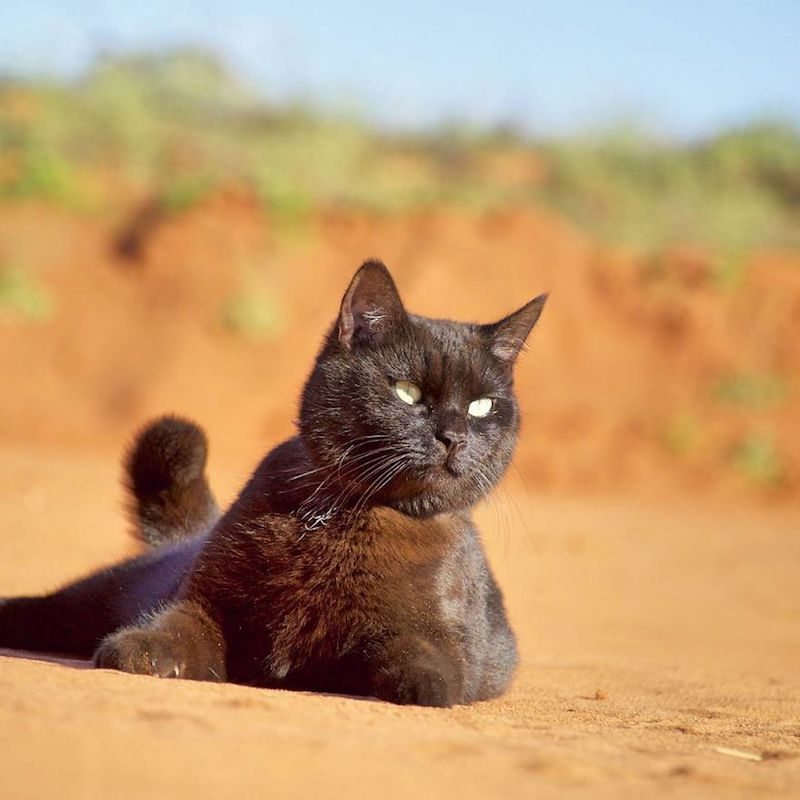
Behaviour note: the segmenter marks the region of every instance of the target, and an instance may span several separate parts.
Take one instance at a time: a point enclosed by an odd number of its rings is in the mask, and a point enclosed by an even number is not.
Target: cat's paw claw
[[[160,678],[164,678],[168,679],[181,677],[182,667],[177,661],[169,657],[160,656],[159,658],[155,658],[151,657],[151,669],[150,674]]]
[[[184,666],[182,658],[175,651],[170,639],[162,633],[140,630],[128,630],[119,632],[108,637],[101,643],[94,655],[94,662],[97,667],[111,669],[138,674],[145,674],[163,678],[183,678]]]
[[[174,678],[180,678],[180,667],[176,662],[173,666],[171,671],[167,674],[161,677]]]

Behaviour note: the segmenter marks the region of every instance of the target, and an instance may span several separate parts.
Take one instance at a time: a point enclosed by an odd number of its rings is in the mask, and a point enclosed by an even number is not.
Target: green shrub
[[[697,451],[702,442],[702,424],[695,415],[689,412],[681,412],[668,419],[663,429],[663,441],[667,449],[674,455],[681,457],[686,457]]]
[[[179,214],[199,204],[211,194],[214,188],[214,182],[209,178],[198,176],[192,177],[180,178],[169,184],[159,192],[158,200],[160,208],[168,214]]]
[[[272,339],[280,335],[284,327],[284,319],[279,305],[275,299],[265,291],[251,285],[237,290],[223,305],[221,311],[221,319],[223,326],[236,335],[254,342]]]
[[[41,199],[57,201],[72,204],[80,199],[80,190],[74,172],[65,159],[57,152],[45,146],[29,141],[18,158],[19,168],[16,175],[0,187],[0,195],[13,199]]]
[[[734,447],[731,458],[732,466],[741,474],[751,482],[764,487],[773,487],[779,484],[783,474],[783,466],[781,458],[771,435],[763,432],[751,432],[740,440]]]
[[[736,406],[755,410],[776,406],[785,401],[789,393],[789,388],[786,380],[779,375],[748,372],[733,372],[721,377],[714,387],[714,395],[717,401],[732,406]]]
[[[20,320],[30,322],[44,322],[51,318],[55,309],[55,303],[50,293],[27,271],[15,268],[1,268],[0,273],[0,319]]]
[[[389,212],[433,204],[451,204],[480,209],[539,202],[557,208],[597,236],[651,251],[676,242],[708,245],[722,254],[718,278],[721,288],[733,289],[741,277],[734,262],[751,248],[763,244],[800,247],[800,133],[792,124],[761,122],[730,130],[697,144],[670,141],[636,125],[622,124],[576,136],[540,141],[512,129],[480,130],[448,123],[418,134],[388,134],[352,116],[296,104],[277,105],[266,101],[214,56],[195,48],[102,57],[78,82],[61,84],[20,80],[0,81],[0,175],[9,176],[0,192],[5,198],[40,197],[62,202],[77,196],[79,174],[98,169],[112,184],[163,196],[167,208],[184,209],[216,185],[233,184],[251,187],[272,213],[295,219],[324,206],[360,207]],[[542,166],[517,180],[496,179],[490,164],[496,154],[514,154]]]

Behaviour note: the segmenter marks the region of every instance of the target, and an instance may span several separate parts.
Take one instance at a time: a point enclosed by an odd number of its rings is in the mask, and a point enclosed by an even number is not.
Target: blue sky
[[[446,119],[488,124],[511,121],[540,133],[570,132],[622,118],[639,121],[670,135],[692,138],[758,116],[790,118],[800,125],[800,0],[628,2],[557,0],[553,2],[421,2],[338,2],[219,0],[67,0],[45,3],[34,0],[3,0],[0,10],[0,71],[77,76],[99,51],[141,49],[192,43],[204,45],[221,53],[270,97],[298,96],[335,106],[352,108],[388,126],[414,127]]]

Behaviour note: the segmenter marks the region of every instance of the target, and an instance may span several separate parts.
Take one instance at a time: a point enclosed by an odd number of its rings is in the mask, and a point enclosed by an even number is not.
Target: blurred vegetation
[[[751,432],[740,440],[736,445],[732,453],[731,459],[733,467],[742,475],[753,483],[766,488],[778,486],[783,476],[784,470],[782,460],[775,444],[773,436],[765,432]]]
[[[54,302],[51,295],[29,271],[14,267],[0,267],[0,322],[6,319],[19,320],[30,322],[43,322],[48,320],[52,317],[54,310]]]
[[[800,131],[781,123],[755,123],[741,129],[725,132],[707,141],[681,146],[664,142],[635,128],[612,130],[594,136],[552,143],[544,150],[552,164],[548,195],[557,205],[580,222],[610,238],[656,248],[679,241],[723,246],[728,255],[720,267],[720,284],[727,285],[737,280],[737,253],[755,245],[770,244],[800,246]]]
[[[277,338],[284,332],[286,325],[285,314],[281,302],[256,274],[252,273],[249,277],[245,276],[236,291],[224,301],[220,309],[220,320],[224,328],[237,336],[255,343]]]
[[[666,422],[662,434],[662,438],[667,450],[675,456],[684,457],[690,456],[698,450],[703,438],[703,424],[697,416],[686,410],[672,415]]]
[[[550,141],[534,140],[513,130],[475,131],[452,126],[418,135],[388,135],[354,118],[295,105],[272,105],[207,52],[186,50],[101,58],[81,79],[68,84],[10,78],[0,82],[0,198],[9,201],[33,198],[97,209],[139,197],[157,198],[162,208],[179,213],[222,185],[247,186],[275,213],[295,218],[323,206],[363,207],[385,213],[432,204],[454,204],[480,208],[541,204],[555,207],[600,237],[653,249],[675,242],[709,244],[726,254],[720,268],[721,286],[737,281],[737,255],[755,244],[800,247],[800,131],[780,122],[752,124],[694,144],[669,142],[631,125]]]
[[[747,409],[755,410],[777,406],[785,401],[789,393],[789,387],[786,379],[779,375],[748,372],[734,372],[722,377],[714,388],[714,393],[717,400],[727,405]]]

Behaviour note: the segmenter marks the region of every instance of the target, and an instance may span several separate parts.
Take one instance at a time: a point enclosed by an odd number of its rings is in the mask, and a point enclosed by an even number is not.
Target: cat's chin
[[[411,516],[428,517],[443,513],[451,513],[466,510],[477,504],[485,496],[470,482],[464,480],[464,475],[456,476],[443,467],[426,473],[425,478],[416,480],[415,491],[392,497],[386,501],[386,505]]]
[[[389,507],[413,517],[432,517],[440,514],[455,513],[471,508],[478,500],[468,501],[460,497],[448,497],[438,493],[426,493],[395,500],[388,503]]]

